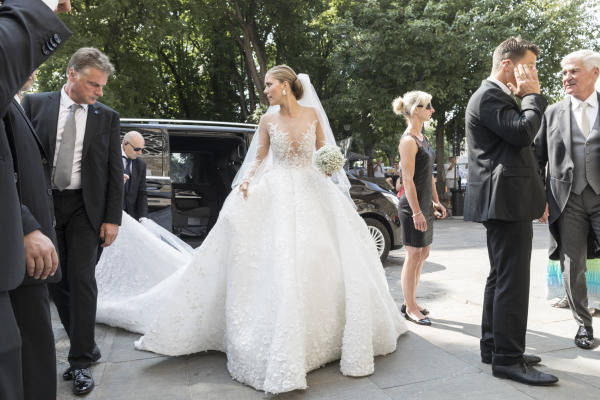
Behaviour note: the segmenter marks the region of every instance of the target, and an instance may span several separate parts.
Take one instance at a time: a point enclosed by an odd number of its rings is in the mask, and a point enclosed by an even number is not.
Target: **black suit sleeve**
[[[57,16],[40,0],[5,0],[0,9],[0,73],[0,115],[4,115],[11,100],[34,70],[54,52],[59,45],[70,37],[71,33]]]
[[[36,230],[42,230],[40,225],[27,206],[21,203],[21,214],[24,236]]]
[[[147,217],[148,213],[147,199],[146,190],[146,164],[142,162],[141,165],[141,169],[139,173],[140,184],[138,186],[138,191],[136,201],[137,202],[136,207],[136,211],[137,209],[139,214],[138,218]]]
[[[120,136],[120,114],[113,110],[110,132],[109,156],[108,175],[109,173],[106,203],[103,222],[121,225],[123,205],[123,192],[124,188],[123,181],[123,171],[121,147]]]
[[[481,107],[481,114],[484,124],[493,132],[503,140],[517,147],[523,147],[530,146],[541,124],[543,113],[547,105],[547,101],[542,95],[532,94],[525,96],[522,100],[522,107],[520,111],[514,102],[507,96],[499,92],[484,97]]]

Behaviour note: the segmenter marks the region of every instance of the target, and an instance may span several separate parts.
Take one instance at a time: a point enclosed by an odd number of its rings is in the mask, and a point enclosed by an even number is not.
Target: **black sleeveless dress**
[[[415,156],[415,167],[413,180],[415,185],[419,204],[427,223],[427,230],[423,232],[416,230],[414,224],[412,216],[413,212],[406,197],[406,191],[402,196],[400,200],[399,211],[399,217],[401,222],[403,235],[403,244],[408,246],[417,247],[426,247],[432,243],[433,233],[434,212],[432,202],[432,177],[435,154],[427,138],[424,136],[422,141],[410,134],[406,133],[403,136],[407,135],[414,139],[418,147],[418,150]]]

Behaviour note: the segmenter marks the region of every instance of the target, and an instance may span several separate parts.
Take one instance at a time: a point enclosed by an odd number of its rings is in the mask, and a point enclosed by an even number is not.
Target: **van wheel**
[[[391,243],[390,235],[384,224],[377,220],[372,218],[364,218],[369,230],[370,235],[373,239],[381,261],[385,261],[390,251]]]

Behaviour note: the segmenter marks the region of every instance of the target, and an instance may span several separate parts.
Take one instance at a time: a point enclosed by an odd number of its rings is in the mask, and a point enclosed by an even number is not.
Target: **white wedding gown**
[[[99,291],[97,321],[144,334],[135,344],[136,348],[166,355],[180,355],[212,350],[226,352],[228,370],[234,379],[266,392],[277,393],[306,388],[306,373],[334,360],[340,360],[341,373],[352,376],[364,376],[374,372],[374,357],[395,351],[398,336],[406,331],[405,324],[390,294],[384,272],[366,225],[346,196],[327,177],[311,166],[315,143],[315,123],[293,144],[288,135],[272,124],[268,130],[274,166],[256,184],[251,183],[247,201],[235,189],[227,198],[215,225],[201,246],[193,251],[167,233],[152,232],[126,215],[115,243],[104,251],[96,272]]]

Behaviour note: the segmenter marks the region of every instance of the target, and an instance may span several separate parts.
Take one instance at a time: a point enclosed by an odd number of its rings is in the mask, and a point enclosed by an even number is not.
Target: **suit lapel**
[[[48,124],[44,130],[48,132],[48,134],[42,136],[42,144],[45,149],[49,149],[49,153],[50,161],[53,161],[56,144],[58,119],[60,104],[60,91],[58,91],[49,93],[47,107],[42,112],[44,113],[43,118],[44,124]]]
[[[88,110],[86,122],[86,127],[84,137],[83,148],[82,153],[82,157],[85,157],[89,149],[94,138],[98,133],[98,125],[100,112],[99,107],[93,104],[88,105]]]
[[[43,157],[47,159],[47,155],[43,145],[36,132],[36,131],[31,123],[31,122],[25,113],[25,112],[19,103],[13,98],[12,102],[13,101],[16,108],[21,115],[23,119],[27,124],[32,134],[36,141],[41,152]]]
[[[567,154],[568,159],[572,161],[572,145],[571,122],[571,103],[570,98],[566,98],[560,105],[558,113],[559,128],[557,132],[559,133],[564,132],[566,137],[563,137],[565,145],[565,149]]]

